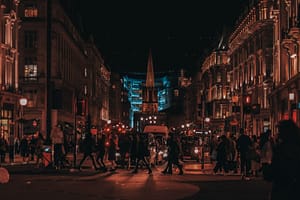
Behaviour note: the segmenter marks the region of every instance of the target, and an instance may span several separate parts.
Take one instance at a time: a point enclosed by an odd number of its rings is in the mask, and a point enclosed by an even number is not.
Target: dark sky
[[[169,1],[165,0],[157,1],[123,1],[81,0],[79,3],[79,10],[82,16],[84,26],[94,37],[96,43],[105,60],[106,64],[114,71],[118,71],[122,72],[131,71],[145,72],[146,68],[149,49],[151,48],[154,62],[154,71],[164,71],[177,68],[185,68],[189,70],[193,70],[199,67],[204,53],[209,49],[215,47],[224,27],[232,28],[236,21],[243,11],[248,0],[220,0],[198,1],[184,0],[186,1]]]

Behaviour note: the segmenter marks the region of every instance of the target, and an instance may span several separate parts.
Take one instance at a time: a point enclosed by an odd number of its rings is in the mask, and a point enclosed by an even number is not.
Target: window
[[[25,58],[24,75],[24,79],[27,80],[37,80],[37,60],[34,56],[34,58],[30,57],[26,57],[28,58]]]
[[[37,48],[37,32],[35,31],[25,31],[24,34],[24,43],[25,41],[24,46],[26,48]]]
[[[87,77],[88,75],[87,68],[85,66],[84,71],[84,77]]]
[[[36,5],[32,4],[29,4],[25,6],[24,12],[24,16],[27,17],[37,17],[38,15],[38,10]]]
[[[219,72],[217,72],[217,83],[220,83],[222,80],[221,73]]]
[[[230,73],[228,71],[227,73],[227,82],[230,83],[231,81],[231,77],[232,77]]]

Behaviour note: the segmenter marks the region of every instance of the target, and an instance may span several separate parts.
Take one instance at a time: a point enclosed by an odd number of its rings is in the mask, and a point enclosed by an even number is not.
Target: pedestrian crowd
[[[148,169],[148,174],[152,174],[152,165],[150,160],[151,154],[149,147],[149,139],[148,134],[139,133],[139,132],[122,133],[118,134],[117,131],[113,131],[107,135],[105,133],[101,133],[96,136],[92,136],[91,134],[87,134],[81,141],[81,151],[84,155],[78,166],[78,169],[81,170],[82,166],[88,156],[92,162],[94,170],[107,171],[116,171],[118,167],[121,168],[128,169],[133,168],[132,173],[138,173],[139,169],[144,168]],[[167,148],[168,156],[167,160],[166,169],[161,173],[166,174],[172,174],[173,167],[177,167],[179,170],[179,174],[182,175],[183,173],[183,166],[179,163],[179,159],[181,154],[180,138],[173,133],[170,133],[167,142]],[[109,170],[105,164],[104,160],[107,160],[110,164]]]
[[[263,177],[266,181],[272,182],[272,190],[270,194],[270,199],[274,200],[281,199],[293,199],[300,187],[300,129],[293,120],[281,120],[277,126],[277,131],[273,134],[269,128],[262,133],[255,135],[247,134],[244,129],[240,129],[239,134],[232,134],[227,132],[219,136],[213,135],[210,141],[210,157],[213,164],[214,162],[213,174],[221,173],[225,175],[230,173],[241,174],[242,180],[250,180],[252,177],[259,176]],[[79,151],[84,155],[76,167],[81,171],[83,163],[88,159],[92,160],[94,170],[108,171],[116,171],[118,167],[130,169],[133,165],[132,173],[138,173],[139,169],[144,168],[148,170],[148,174],[152,174],[152,163],[150,162],[149,139],[148,135],[139,132],[119,133],[113,129],[109,134],[101,132],[94,135],[87,133],[83,134],[79,141]],[[13,162],[14,154],[20,154],[24,162],[35,161],[37,167],[44,165],[45,156],[43,155],[45,139],[40,132],[29,137],[24,135],[22,139],[14,138],[10,138],[8,142],[4,137],[0,137],[0,164],[6,162],[6,154],[8,153],[10,162]],[[179,175],[183,175],[182,152],[181,138],[178,133],[171,131],[166,139],[167,155],[166,164],[162,174],[173,174],[173,170],[177,167]],[[61,126],[57,125],[52,130],[50,135],[54,152],[54,158],[53,165],[58,169],[65,168],[67,163],[70,166],[66,157],[68,150],[65,144],[66,143],[65,134]],[[108,169],[104,160],[110,161],[110,168]]]
[[[271,163],[273,149],[275,142],[273,138],[269,129],[264,132],[262,132],[259,136],[255,135],[250,136],[246,133],[245,133],[244,129],[240,129],[239,135],[237,136],[228,132],[224,134],[217,138],[216,137],[212,140],[211,151],[212,158],[215,165],[213,171],[215,174],[220,173],[224,174],[233,173],[239,173],[242,175],[242,179],[249,180],[251,176],[258,176],[262,175],[263,170],[264,166]]]
[[[298,192],[300,188],[300,129],[293,120],[281,120],[277,126],[277,132],[272,134],[271,130],[267,130],[258,136],[256,135],[249,136],[242,128],[238,137],[228,134],[224,134],[212,141],[212,155],[215,155],[215,166],[213,170],[215,174],[221,172],[224,174],[231,173],[229,172],[237,173],[239,168],[243,180],[250,180],[250,176],[261,176],[265,180],[272,183],[272,189],[270,193],[269,199],[274,200],[280,200],[284,199],[291,200],[299,196]]]

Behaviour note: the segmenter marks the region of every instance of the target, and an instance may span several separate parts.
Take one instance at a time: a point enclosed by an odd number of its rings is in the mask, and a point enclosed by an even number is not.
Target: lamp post
[[[295,95],[294,92],[289,92],[289,94],[287,95],[289,95],[288,110],[288,118],[291,119],[293,118],[292,111],[293,113],[292,103],[292,101],[293,103],[295,99]]]
[[[24,112],[23,107],[27,105],[27,98],[22,97],[22,98],[19,99],[19,103],[21,107],[20,110],[20,117],[21,121],[20,122],[20,130],[21,128],[20,132],[18,134],[19,139],[20,137],[20,133],[21,131],[21,135],[23,138],[23,121],[24,123],[23,117],[24,113],[22,112]]]
[[[77,121],[76,117],[77,113],[77,96],[73,97],[73,103],[74,119],[74,124],[73,131],[74,137],[73,152],[73,165],[74,169],[76,168],[77,152],[77,127],[76,129]]]
[[[209,123],[210,122],[210,118],[209,117],[205,117],[204,119],[203,117],[203,123],[202,138],[202,144],[201,159],[201,168],[203,171],[204,167],[204,156],[205,154],[204,149],[205,151],[204,147],[205,143],[204,144],[205,138],[205,123]]]

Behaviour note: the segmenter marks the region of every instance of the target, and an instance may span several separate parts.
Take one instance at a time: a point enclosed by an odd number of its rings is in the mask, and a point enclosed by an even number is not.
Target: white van
[[[153,165],[163,164],[166,161],[167,157],[167,147],[166,142],[169,132],[169,130],[167,126],[163,125],[146,125],[144,129],[143,134],[147,135],[149,144],[150,156],[150,163]]]
[[[162,135],[167,138],[168,136],[169,130],[167,126],[163,125],[146,125],[144,128],[143,133],[151,133],[155,135],[160,135],[158,134]]]

